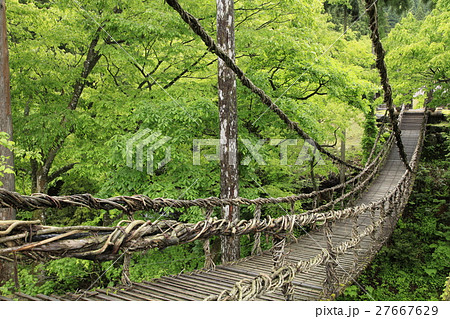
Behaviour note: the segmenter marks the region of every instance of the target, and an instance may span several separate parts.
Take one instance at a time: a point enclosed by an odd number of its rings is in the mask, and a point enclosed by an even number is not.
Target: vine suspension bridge
[[[18,252],[33,259],[72,257],[97,260],[115,260],[124,255],[123,286],[79,293],[69,293],[63,296],[29,295],[16,292],[16,297],[23,300],[327,300],[334,299],[346,285],[352,283],[360,272],[365,268],[391,234],[408,200],[414,181],[424,137],[427,111],[402,111],[395,117],[391,89],[388,83],[383,51],[378,34],[374,2],[366,0],[372,39],[392,129],[390,135],[379,152],[375,152],[380,136],[389,129],[383,123],[364,169],[344,162],[313,141],[318,150],[339,164],[356,170],[355,176],[336,186],[318,191],[280,198],[234,199],[207,198],[194,200],[154,199],[139,195],[99,199],[87,194],[54,197],[43,194],[25,196],[0,188],[0,206],[28,210],[74,206],[108,210],[117,209],[129,215],[136,211],[158,211],[167,207],[172,208],[200,207],[204,211],[205,219],[197,223],[185,223],[173,220],[146,221],[129,219],[122,221],[115,227],[78,226],[68,227],[43,226],[40,221],[0,221],[0,258],[14,261]],[[149,282],[135,283],[129,281],[128,276],[131,252],[184,244],[197,240],[204,240],[205,268],[194,272],[159,278]],[[218,55],[237,76],[242,83],[254,93],[295,132],[305,139],[311,138],[293,121],[260,89],[251,82],[233,61],[218,47],[193,16],[183,10],[176,0],[166,0],[168,4],[175,9],[196,34],[200,36],[210,51]],[[219,236],[236,236],[251,235],[254,240],[252,255],[237,261],[216,266],[212,259],[209,242],[210,237]],[[214,210],[225,206],[250,207],[254,212],[254,218],[235,222],[211,216]],[[262,217],[265,207],[275,205],[286,214],[278,218]],[[273,237],[273,247],[267,251],[261,251],[261,234]],[[305,202],[314,203],[309,211],[300,213],[296,207]],[[1,295],[0,300],[10,300]],[[301,231],[301,237],[295,237]]]
[[[62,207],[73,205],[95,208],[119,208],[123,210],[156,209],[163,207],[204,207],[206,215],[215,207],[227,204],[255,206],[255,218],[234,224],[215,218],[208,218],[195,224],[164,220],[153,223],[141,221],[129,221],[127,226],[114,228],[80,226],[60,228],[40,225],[39,221],[0,221],[0,244],[16,243],[0,250],[0,256],[16,251],[31,255],[47,254],[62,257],[94,258],[102,260],[112,259],[120,249],[129,252],[156,247],[160,248],[198,240],[205,240],[206,268],[195,272],[159,278],[150,282],[136,283],[106,290],[102,289],[76,294],[70,293],[63,296],[31,296],[20,293],[16,295],[25,300],[251,300],[316,300],[333,298],[365,268],[392,232],[411,192],[425,131],[424,113],[408,111],[404,113],[401,125],[406,152],[411,158],[412,171],[406,170],[400,159],[392,134],[378,156],[355,177],[343,184],[317,192],[284,198],[265,198],[249,200],[239,198],[232,200],[209,198],[201,200],[182,200],[150,199],[142,196],[122,197],[100,200],[87,195],[52,197],[45,195],[23,196],[0,189],[0,206],[27,209],[43,207]],[[233,263],[215,266],[209,262],[208,238],[218,234],[229,235],[256,234],[253,255]],[[297,214],[293,208],[284,216],[274,219],[260,219],[261,209],[266,205],[291,205],[300,200],[315,198],[327,196],[330,200],[325,204],[305,213]],[[259,246],[259,236],[262,232],[274,236],[274,245],[272,250],[261,252]],[[288,235],[297,227],[313,226],[313,230],[291,242]],[[339,210],[329,210],[334,206],[350,206]]]

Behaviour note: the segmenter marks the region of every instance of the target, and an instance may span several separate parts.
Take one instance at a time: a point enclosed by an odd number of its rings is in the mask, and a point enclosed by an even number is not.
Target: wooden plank
[[[87,292],[80,295],[71,293],[67,293],[66,295],[70,297],[75,301],[81,300],[82,301],[100,301],[94,297],[95,293],[89,292]]]
[[[98,297],[100,298],[104,298],[105,300],[112,301],[133,301],[133,299],[131,299],[125,296],[119,295],[117,292],[120,290],[115,289],[116,291],[113,290],[99,289],[95,291],[100,293],[99,294]]]
[[[58,299],[62,301],[73,301],[73,299],[69,298],[65,295],[61,296],[57,296],[53,294],[51,295],[50,296],[50,297]]]
[[[151,282],[150,282],[145,281],[137,285],[141,288],[140,290],[144,289],[156,294],[157,295],[161,296],[170,300],[189,301],[195,300],[187,296],[183,296],[178,294],[171,291],[167,291],[158,287],[153,286]]]
[[[143,298],[148,298],[145,300],[164,301],[170,301],[171,299],[156,294],[148,291],[138,285],[138,283],[133,283],[133,287],[131,289],[127,290],[123,290],[122,293],[128,295],[138,294],[143,296]]]
[[[42,301],[42,299],[36,297],[30,296],[30,295],[19,292],[14,294],[16,295],[16,296],[20,298],[24,299],[28,301]]]
[[[235,266],[220,266],[215,269],[217,270],[225,270],[233,272],[254,277],[259,275],[260,273],[254,271],[242,269]]]
[[[48,296],[41,294],[37,294],[36,297],[46,301],[61,301],[61,299],[49,296]]]
[[[14,300],[1,295],[0,296],[0,301],[14,301]]]
[[[200,294],[189,288],[185,287],[183,289],[178,286],[172,282],[168,281],[165,277],[163,281],[156,281],[152,282],[153,287],[154,286],[162,288],[160,289],[165,289],[173,291],[181,295],[187,296],[191,296],[191,298],[201,300],[205,298],[206,296],[202,294]]]
[[[207,295],[214,294],[221,291],[221,288],[218,286],[214,286],[204,281],[188,280],[190,279],[184,278],[185,279],[171,277],[167,277],[166,279],[165,277],[165,282],[169,282],[178,285],[180,288],[187,289],[200,292]]]
[[[226,282],[232,285],[241,280],[247,278],[252,278],[251,276],[247,276],[245,277],[240,274],[228,272],[226,272],[223,270],[217,270],[213,273],[205,274],[203,275],[208,277],[221,282],[222,283]]]
[[[177,283],[183,287],[187,286],[191,289],[194,289],[207,295],[215,294],[220,292],[233,286],[231,283],[223,283],[217,284],[217,280],[213,278],[195,277],[196,278],[189,277],[184,278],[170,278],[170,280]]]
[[[205,282],[208,286],[212,288],[217,287],[221,289],[223,287],[232,287],[234,282],[234,281],[227,282],[223,281],[220,280],[220,277],[216,277],[212,276],[207,273],[197,273],[199,274],[195,274],[184,277],[176,277],[183,280],[190,281],[194,281],[200,280],[201,282]]]
[[[99,293],[94,297],[98,300],[103,301],[123,301],[119,298],[115,298],[115,297],[104,294]]]
[[[205,276],[205,273],[198,273],[194,275],[201,277],[201,279],[210,282],[214,283],[217,282],[217,279],[219,276],[221,281],[220,292],[226,289],[229,289],[233,287],[235,283],[236,283],[240,280],[244,279],[245,278],[241,278],[238,280],[230,279],[230,276],[225,275],[225,277],[221,277],[224,274],[220,273],[215,273],[211,276]],[[263,296],[258,297],[262,300],[265,300],[269,301],[274,299],[269,297]],[[222,280],[226,280],[227,282],[222,281]],[[247,277],[250,278],[252,277]]]
[[[141,301],[152,301],[156,300],[148,295],[141,293],[134,289],[130,289],[129,291],[127,290],[121,290],[116,293],[118,296],[129,298],[130,300]]]

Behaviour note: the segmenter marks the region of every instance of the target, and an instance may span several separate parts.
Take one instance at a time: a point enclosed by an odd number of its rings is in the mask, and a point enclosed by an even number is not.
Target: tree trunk
[[[226,66],[220,58],[218,61],[218,84],[219,106],[220,134],[221,198],[234,198],[238,197],[238,174],[237,151],[237,113],[236,90],[236,81],[234,72]],[[235,56],[234,24],[234,4],[233,0],[216,0],[217,6],[217,38],[218,46],[226,52],[230,58],[234,60]],[[235,260],[240,258],[240,242],[239,237],[231,237],[223,236],[221,240],[222,244],[222,261],[226,262]],[[224,218],[231,222],[235,222],[239,220],[240,216],[239,207],[231,206],[224,206],[222,212]]]
[[[10,97],[10,77],[8,53],[6,23],[6,13],[5,2],[4,0],[0,0],[0,131],[8,133],[11,140],[13,136],[12,121]],[[6,174],[0,181],[3,183],[2,187],[8,190],[15,191],[15,178],[13,174]],[[0,157],[3,156],[7,158],[6,163],[9,167],[13,168],[14,164],[13,154],[11,150],[5,148],[0,145]],[[15,219],[15,213],[13,209],[5,208],[0,210],[0,220]]]
[[[346,159],[346,136],[346,131],[345,129],[342,131],[343,137],[341,141],[341,159],[344,163]],[[340,165],[340,183],[344,183],[346,179],[346,166],[344,165]]]
[[[13,136],[12,123],[10,96],[10,77],[7,38],[6,9],[4,0],[0,0],[0,131],[8,133],[11,140]],[[14,269],[13,263],[0,258],[0,285],[13,277]],[[6,174],[1,180],[3,185],[0,187],[13,191],[15,190],[15,176],[12,174]],[[0,157],[6,157],[6,164],[13,169],[14,164],[13,153],[4,147],[0,146]],[[15,211],[10,208],[0,208],[0,220],[10,220],[15,219]]]
[[[46,193],[48,189],[49,184],[58,177],[72,169],[76,163],[72,163],[62,167],[50,174],[54,161],[58,153],[63,146],[65,140],[75,129],[71,127],[66,135],[55,139],[53,146],[48,152],[47,154],[43,155],[44,160],[42,164],[38,163],[34,158],[30,160],[32,171],[32,193]],[[102,56],[100,52],[96,49],[100,36],[101,28],[99,27],[90,43],[83,66],[82,71],[73,88],[71,99],[68,104],[68,108],[71,110],[75,110],[78,106],[82,94],[86,85],[88,77]],[[67,126],[67,119],[64,117],[61,121],[61,126]]]

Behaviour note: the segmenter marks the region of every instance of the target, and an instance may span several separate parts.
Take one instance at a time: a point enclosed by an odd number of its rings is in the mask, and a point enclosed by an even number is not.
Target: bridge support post
[[[323,295],[323,299],[328,300],[333,300],[336,296],[336,289],[339,282],[336,272],[337,260],[337,255],[333,248],[332,236],[332,232],[333,222],[325,222],[324,232],[325,238],[327,245],[327,249],[329,253],[329,258],[325,262],[326,277],[323,287],[324,285]]]
[[[262,254],[261,243],[261,233],[259,232],[257,232],[254,237],[254,242],[253,247],[251,253],[253,255],[258,255]],[[254,219],[258,222],[260,221],[261,215],[261,204],[260,206],[259,204],[255,206]]]
[[[129,266],[130,268],[131,257],[131,253],[127,252],[125,252],[124,257],[123,268],[122,272],[121,283],[126,286],[131,286],[132,284],[132,283],[129,277],[130,277]]]
[[[274,264],[273,269],[275,270],[280,267],[285,263],[285,259],[286,255],[285,253],[286,237],[276,233],[273,237],[273,242],[274,242],[272,250],[272,259]],[[281,289],[286,301],[294,301],[294,297],[295,291],[292,282],[290,282],[283,285]]]
[[[10,96],[10,81],[9,58],[7,38],[6,5],[4,0],[0,0],[0,130],[9,134],[12,141],[13,133],[12,118]],[[12,275],[16,269],[13,262],[10,262],[6,260],[0,259],[0,286],[5,282],[12,278]],[[1,179],[2,187],[13,192],[15,189],[15,174],[6,174]],[[6,157],[5,164],[12,168],[14,165],[14,159],[12,151],[0,145],[0,158]],[[0,208],[0,220],[14,220],[16,215],[14,208]],[[19,284],[16,280],[16,286]]]
[[[213,269],[215,268],[215,264],[211,253],[210,240],[209,238],[204,240],[203,248],[205,256],[205,260],[204,267],[206,269]],[[208,223],[214,210],[214,207],[210,207],[212,208],[208,208],[207,212],[203,215],[205,215],[205,223]]]

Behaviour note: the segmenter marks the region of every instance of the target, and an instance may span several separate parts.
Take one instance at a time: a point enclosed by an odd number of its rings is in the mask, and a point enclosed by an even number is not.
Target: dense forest
[[[193,199],[220,195],[220,168],[218,160],[210,160],[203,155],[214,153],[214,145],[203,146],[197,162],[193,156],[193,140],[220,139],[217,85],[217,58],[163,0],[140,0],[50,1],[8,0],[6,6],[11,92],[13,138],[0,131],[0,145],[14,151],[14,167],[8,166],[4,157],[0,157],[0,178],[15,173],[15,190],[22,194],[42,193],[56,195],[89,193],[101,198],[139,194],[151,197]],[[345,144],[347,161],[357,164],[365,164],[377,134],[376,120],[383,99],[368,29],[364,0],[235,0],[236,64],[316,141],[338,156]],[[440,300],[449,271],[450,249],[449,183],[450,143],[448,124],[444,117],[448,115],[450,79],[450,0],[378,0],[379,25],[396,106],[408,104],[415,108],[443,109],[444,120],[430,128],[414,192],[392,238],[358,280],[363,287],[349,286],[341,298],[348,300],[369,300],[369,295],[379,300]],[[287,196],[339,183],[339,167],[324,156],[314,164],[298,161],[297,156],[305,146],[303,141],[290,145],[287,157],[282,161],[274,141],[297,140],[297,136],[249,90],[237,82],[238,125],[239,196],[249,198]],[[49,294],[117,285],[121,282],[122,262],[101,262],[66,258],[38,263],[20,259],[18,272],[21,292]],[[134,254],[131,261],[130,280],[139,281],[200,268],[205,264],[201,242]],[[127,216],[116,210],[105,211],[82,208],[16,211],[16,219],[28,220],[39,219],[47,225],[61,226],[84,225],[115,225]],[[166,148],[155,149],[153,167],[142,170],[131,160],[127,144],[141,132],[150,131],[165,137],[170,146],[170,160],[159,166],[167,157]],[[209,34],[216,36],[216,6],[211,0],[182,0],[182,5],[198,19]],[[195,222],[204,218],[201,209],[194,207],[185,210],[167,209],[157,212],[138,212],[133,218],[152,219],[167,218]],[[265,161],[247,160],[252,154],[247,144],[256,145]],[[249,255],[252,245],[250,238],[242,237],[241,257]],[[0,287],[0,294],[8,295],[16,289],[13,279]],[[216,262],[220,262],[220,239],[213,239],[212,244]],[[274,207],[263,211],[264,216],[278,217],[281,212]],[[241,218],[252,218],[253,211],[242,210]],[[269,248],[272,243],[263,240],[263,248]]]

